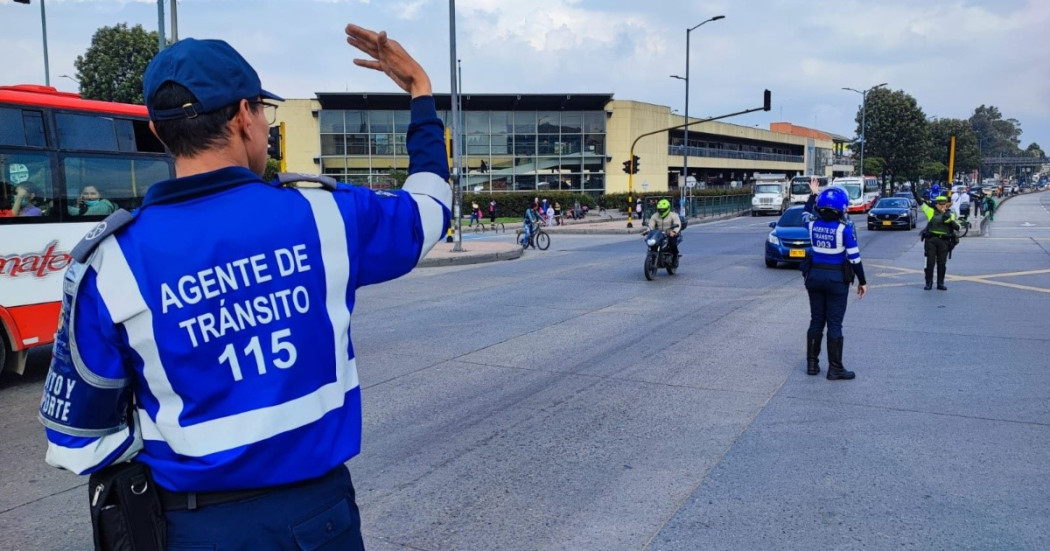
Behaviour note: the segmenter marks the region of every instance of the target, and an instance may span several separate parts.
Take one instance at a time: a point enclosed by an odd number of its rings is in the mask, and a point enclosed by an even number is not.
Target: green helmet
[[[670,212],[670,202],[666,199],[661,199],[657,204],[657,210],[662,218],[666,218]]]
[[[942,195],[938,195],[935,199],[936,204],[937,203],[945,203],[949,202],[947,197]]]

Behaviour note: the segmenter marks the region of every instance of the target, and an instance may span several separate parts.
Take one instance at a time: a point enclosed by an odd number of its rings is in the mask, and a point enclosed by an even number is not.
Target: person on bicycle
[[[971,200],[969,194],[965,188],[962,188],[952,196],[952,200],[951,209],[957,219],[969,215],[970,205]]]
[[[666,231],[669,238],[669,242],[668,246],[672,254],[678,257],[678,244],[681,240],[680,232],[682,228],[682,223],[681,219],[677,213],[672,211],[670,201],[666,199],[661,199],[657,204],[655,211],[646,224],[649,228],[643,230],[643,234],[651,230],[659,230]]]
[[[527,248],[531,243],[532,236],[533,236],[538,228],[541,219],[537,209],[539,207],[530,207],[525,209],[525,214],[523,218],[523,248]]]

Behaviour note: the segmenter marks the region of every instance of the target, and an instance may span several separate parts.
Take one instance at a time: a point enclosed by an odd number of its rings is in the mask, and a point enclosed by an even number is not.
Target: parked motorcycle
[[[647,280],[653,280],[657,272],[660,268],[664,268],[669,275],[673,275],[677,269],[679,264],[679,255],[672,253],[669,246],[669,240],[672,239],[667,233],[661,230],[650,230],[645,236],[645,242],[648,248],[644,266],[644,273]]]

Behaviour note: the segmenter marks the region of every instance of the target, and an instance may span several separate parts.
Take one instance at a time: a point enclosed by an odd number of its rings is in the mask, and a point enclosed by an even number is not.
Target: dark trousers
[[[338,550],[364,550],[359,515],[349,471],[343,466],[310,483],[242,501],[213,505],[193,510],[169,511],[165,513],[167,520],[167,545],[170,550],[191,549],[297,550],[306,549],[333,551]]]
[[[938,284],[943,283],[946,271],[946,266],[949,250],[949,245],[947,240],[932,235],[925,240],[925,248],[926,262],[925,271],[927,284],[932,281],[934,266],[937,265],[937,280]]]
[[[805,283],[809,298],[811,314],[809,333],[814,334],[821,333],[826,324],[828,338],[842,338],[842,325],[847,305],[849,287],[844,281],[841,269],[835,269],[811,269]]]

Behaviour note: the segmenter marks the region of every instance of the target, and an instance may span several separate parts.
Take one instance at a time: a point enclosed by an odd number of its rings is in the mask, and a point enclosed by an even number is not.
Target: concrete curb
[[[516,259],[521,257],[523,253],[523,249],[519,246],[510,246],[505,250],[472,253],[468,251],[458,253],[454,253],[450,256],[443,256],[432,258],[426,257],[417,264],[417,267],[442,267],[449,266],[466,265]]]

